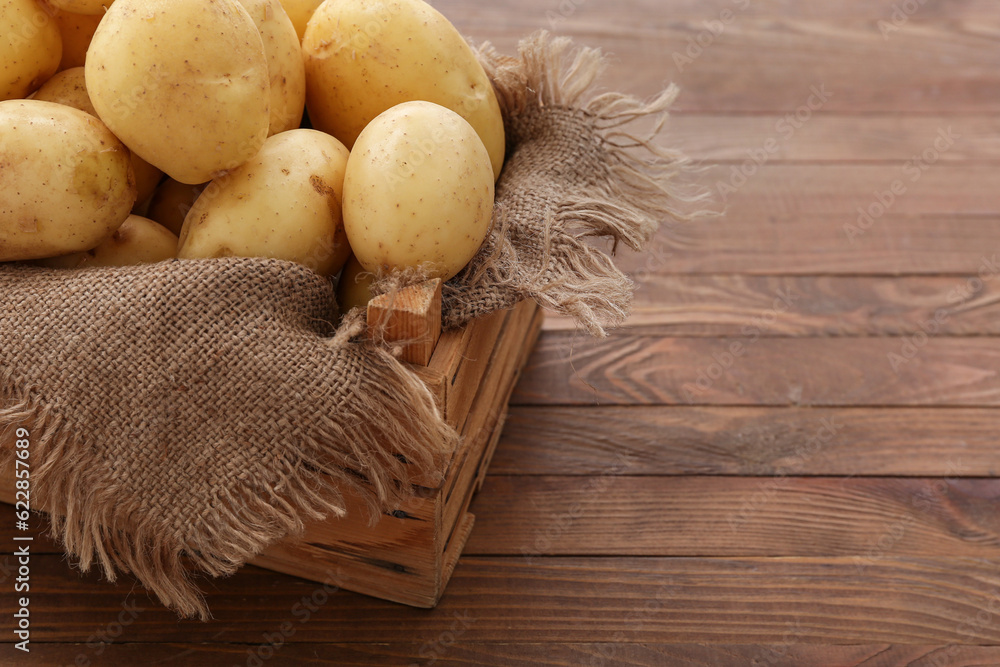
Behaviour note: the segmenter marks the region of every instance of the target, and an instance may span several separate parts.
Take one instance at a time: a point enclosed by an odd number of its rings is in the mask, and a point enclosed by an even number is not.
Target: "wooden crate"
[[[504,424],[509,397],[540,331],[543,314],[535,302],[523,302],[514,308],[477,319],[462,329],[440,332],[440,284],[436,281],[399,292],[391,304],[380,298],[369,306],[369,322],[383,322],[385,338],[417,341],[404,346],[403,357],[428,386],[450,424],[463,436],[455,451],[443,453],[433,469],[420,473],[413,500],[380,518],[377,524],[370,527],[360,499],[347,495],[348,516],[308,524],[302,537],[278,542],[253,561],[255,565],[417,607],[434,607],[442,595],[475,522],[468,506],[481,485]],[[13,469],[0,470],[0,501],[13,503]]]
[[[433,393],[448,422],[463,436],[457,449],[440,460],[437,470],[427,471],[411,502],[382,517],[375,527],[368,526],[359,499],[349,498],[348,517],[310,524],[301,538],[281,541],[252,562],[258,566],[318,581],[332,581],[343,588],[418,607],[433,607],[439,601],[472,529],[474,518],[468,507],[481,486],[506,418],[508,400],[541,328],[542,310],[533,302],[523,302],[515,308],[477,319],[464,328],[435,335],[440,329],[440,285],[430,284],[397,296],[391,307],[380,299],[369,306],[369,323],[388,320],[389,338],[420,340],[404,349],[404,355]]]

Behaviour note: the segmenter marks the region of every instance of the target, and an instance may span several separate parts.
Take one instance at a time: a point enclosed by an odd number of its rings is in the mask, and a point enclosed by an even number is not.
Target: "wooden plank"
[[[250,567],[213,585],[208,595],[215,622],[182,621],[153,603],[126,579],[110,585],[92,574],[81,577],[56,556],[40,556],[32,560],[32,615],[41,621],[31,629],[33,642],[85,641],[114,622],[130,600],[144,609],[120,635],[120,642],[258,643],[290,621],[296,630],[288,643],[322,643],[426,642],[454,629],[455,620],[468,619],[463,642],[783,643],[791,629],[802,644],[1000,644],[1000,625],[996,611],[1000,601],[1000,562],[977,559],[886,557],[859,571],[852,558],[741,558],[737,559],[601,557],[580,558],[464,557],[456,570],[449,591],[436,610],[419,610],[343,592],[323,595],[317,584]],[[12,588],[0,587],[0,607],[12,609]],[[0,631],[9,637],[12,617],[0,618]]]
[[[535,303],[526,301],[521,303],[509,312],[497,343],[487,359],[488,363],[472,404],[472,408],[463,427],[463,433],[468,442],[461,452],[461,459],[456,458],[441,489],[443,506],[441,524],[447,537],[451,529],[468,510],[481,470],[488,466],[492,452],[490,447],[495,431],[501,427],[508,409],[508,403],[520,371],[532,349],[528,344],[537,339],[540,322],[539,309]]]
[[[888,275],[911,274],[975,274],[982,270],[992,277],[997,276],[995,256],[1000,252],[996,237],[1000,216],[959,216],[948,214],[933,214],[925,216],[898,216],[891,212],[874,222],[860,235],[853,235],[860,215],[845,204],[839,214],[821,214],[805,211],[792,215],[732,205],[724,217],[673,226],[684,238],[683,245],[670,241],[665,229],[655,237],[643,253],[620,252],[615,264],[641,282],[655,274],[728,273],[766,274],[859,274]]]
[[[956,137],[955,145],[940,155],[940,163],[1000,160],[1000,119],[993,115],[938,115],[922,116],[868,115],[817,113],[790,137],[782,133],[784,114],[736,114],[674,113],[667,123],[661,143],[681,149],[693,159],[710,163],[741,163],[757,154],[769,139],[776,138],[774,150],[769,152],[769,163],[793,162],[845,162],[849,163],[891,161],[902,163],[923,152],[941,128],[953,127]]]
[[[974,274],[959,276],[912,276],[904,279],[876,276],[814,276],[698,275],[647,274],[636,287],[632,314],[625,326],[636,333],[692,336],[740,336],[753,328],[762,336],[828,336],[907,335],[923,331],[931,335],[1000,335],[1000,279],[984,281]],[[572,319],[551,317],[546,319],[546,330],[576,330]]]
[[[485,665],[516,665],[528,667],[577,667],[581,665],[626,664],[641,667],[728,665],[772,665],[776,667],[872,667],[906,667],[919,666],[976,667],[1000,663],[1000,647],[949,645],[944,646],[883,644],[809,646],[797,642],[792,625],[785,642],[769,644],[674,644],[623,642],[587,643],[468,642],[461,636],[462,624],[458,623],[454,632],[446,631],[423,642],[361,643],[285,643],[280,632],[272,636],[275,646],[262,639],[257,644],[114,644],[102,648],[99,656],[110,664],[130,665],[172,663],[181,660],[186,667],[215,667],[221,664],[242,664],[271,655],[285,664],[306,665],[328,665],[333,662],[341,667],[380,667],[386,664]],[[98,655],[98,646],[84,643],[58,644],[31,643],[32,660],[44,664],[72,665],[79,655],[91,660]]]
[[[985,165],[933,164],[914,181],[916,167],[899,162],[879,165],[814,165],[766,164],[750,171],[744,182],[739,165],[715,166],[700,177],[702,184],[715,194],[717,205],[726,207],[725,216],[680,224],[670,223],[642,254],[622,252],[616,263],[641,281],[651,274],[726,273],[864,273],[883,274],[914,273],[985,273],[995,278],[998,273],[996,230],[1000,191],[992,187],[993,169]],[[682,245],[669,241],[670,233],[683,239]]]
[[[909,21],[901,30],[884,35],[877,21],[891,19],[891,8],[880,15],[873,11],[835,21],[782,15],[788,5],[754,18],[735,12],[733,20],[716,37],[704,22],[718,20],[720,12],[708,11],[687,17],[674,15],[665,3],[645,12],[630,13],[610,2],[599,12],[592,9],[606,3],[588,3],[559,21],[559,4],[543,9],[534,7],[497,25],[490,22],[488,13],[455,13],[458,28],[475,39],[493,41],[503,52],[513,52],[520,38],[538,29],[551,29],[614,55],[614,88],[650,96],[672,80],[683,88],[677,107],[686,111],[770,112],[789,113],[807,103],[812,86],[824,85],[832,95],[822,107],[823,111],[926,113],[982,113],[1000,110],[1000,100],[992,93],[1000,87],[1000,76],[993,63],[994,15],[966,26],[960,21]],[[706,46],[698,48],[699,37]]]
[[[960,163],[944,164],[938,162],[905,160],[882,164],[794,164],[732,165],[721,165],[708,168],[700,179],[731,212],[764,220],[770,217],[791,217],[802,215],[835,217],[857,225],[859,229],[853,245],[861,245],[885,215],[996,215],[1000,210],[1000,189],[992,187],[996,181],[996,167],[989,164]],[[869,212],[874,219],[866,230],[860,221],[859,208]],[[929,136],[924,147],[934,151],[935,136]],[[708,219],[699,224],[710,228],[716,220]],[[841,225],[841,234],[850,242]],[[896,195],[890,191],[896,182]]]
[[[434,6],[454,23],[461,25],[473,24],[498,29],[502,26],[519,25],[521,21],[552,20],[550,13],[558,14],[557,28],[565,25],[566,20],[575,18],[602,21],[610,28],[618,26],[624,34],[634,27],[665,22],[671,19],[714,19],[724,10],[739,10],[740,16],[755,18],[783,17],[812,19],[833,22],[849,19],[876,20],[881,17],[889,17],[901,0],[843,0],[837,3],[800,3],[787,0],[754,0],[748,3],[741,0],[630,0],[626,3],[576,1],[572,7],[559,4],[541,5],[532,0],[499,0],[480,6],[471,6],[462,0],[435,0]],[[932,3],[922,3],[910,20],[917,22],[948,22],[959,18],[989,21],[996,18],[995,7],[990,0],[942,0]]]
[[[367,311],[368,337],[378,340],[402,343],[401,360],[420,366],[426,366],[431,358],[441,333],[442,319],[442,280],[435,279],[394,292],[378,296],[369,301]]]
[[[507,311],[498,311],[484,317],[476,319],[467,326],[460,329],[442,332],[438,346],[427,367],[432,373],[439,374],[444,383],[445,415],[450,424],[461,430],[471,405],[475,392],[485,373],[493,346],[505,324],[508,315]]]
[[[677,338],[616,332],[600,343],[577,333],[544,332],[511,401],[519,405],[767,405],[838,406],[950,406],[983,407],[1000,405],[1000,339],[987,337],[953,338],[902,337],[898,338]]]
[[[961,477],[996,477],[1000,472],[1000,449],[996,446],[1000,411],[995,409],[855,408],[632,406],[543,407],[522,406],[511,409],[498,451],[488,471],[493,475],[571,475],[590,476],[608,474],[627,463],[621,475],[773,475],[794,466],[794,474],[860,476],[931,476],[951,474]],[[946,473],[949,462],[961,463],[961,469]]]
[[[442,562],[442,557],[436,543],[441,519],[441,503],[438,491],[419,489],[421,495],[394,512],[379,517],[376,526],[370,523],[366,506],[358,497],[348,491],[343,492],[348,512],[343,518],[308,522],[302,535],[287,538],[273,544],[251,561],[255,565],[288,574],[416,606],[429,607],[436,602]]]
[[[889,555],[987,558],[1000,561],[1000,479],[807,478],[787,476],[768,478],[728,477],[637,477],[608,475],[582,479],[571,476],[520,477],[490,476],[472,508],[478,523],[465,552],[469,555],[525,555],[531,557],[558,555],[671,556],[851,556],[860,570]],[[941,477],[953,475],[942,466]],[[786,475],[796,474],[791,465]]]

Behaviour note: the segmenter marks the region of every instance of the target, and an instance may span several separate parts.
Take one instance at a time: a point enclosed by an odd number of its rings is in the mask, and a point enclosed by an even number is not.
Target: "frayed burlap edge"
[[[353,488],[367,503],[371,522],[414,494],[411,479],[414,470],[430,470],[436,450],[454,448],[459,435],[447,425],[425,385],[387,351],[366,343],[350,343],[365,330],[363,320],[356,314],[348,319],[328,343],[333,350],[348,344],[363,345],[366,372],[336,415],[316,415],[318,438],[286,452],[275,475],[280,481],[272,485],[256,480],[220,489],[207,520],[202,520],[187,541],[157,531],[150,517],[143,517],[137,509],[122,506],[123,499],[113,484],[97,488],[78,488],[73,470],[104,465],[90,448],[80,445],[62,417],[41,398],[42,391],[20,388],[8,372],[0,376],[0,394],[9,404],[0,409],[0,433],[7,442],[20,425],[31,429],[31,462],[43,462],[31,472],[33,498],[46,498],[44,509],[51,516],[50,533],[86,573],[96,563],[109,582],[114,582],[119,572],[132,574],[165,605],[184,617],[212,618],[208,606],[193,577],[193,571],[213,577],[229,576],[275,541],[304,531],[303,519],[317,520],[346,514],[341,489]],[[12,467],[16,449],[2,448],[0,464]],[[209,553],[196,549],[197,544],[226,544],[226,550]],[[348,446],[344,451],[333,448],[334,443]]]
[[[494,286],[510,288],[522,299],[531,298],[550,310],[569,315],[596,337],[605,337],[605,328],[621,325],[629,315],[634,283],[615,266],[610,256],[587,241],[589,237],[610,237],[613,255],[620,243],[635,251],[643,249],[664,221],[683,222],[717,214],[705,207],[712,195],[689,177],[699,171],[682,151],[667,149],[654,142],[679,91],[673,84],[651,100],[644,101],[626,94],[598,91],[598,81],[608,66],[608,58],[597,48],[574,48],[572,40],[540,31],[519,43],[519,58],[503,56],[487,43],[478,48],[478,55],[495,88],[502,113],[507,120],[543,108],[562,107],[584,114],[607,157],[608,178],[597,188],[567,194],[565,201],[553,202],[552,212],[544,222],[542,266],[526,276],[520,269],[523,265],[502,230],[507,223],[502,203],[495,208],[493,245],[474,259],[459,284],[445,285],[447,302],[461,304],[465,294],[477,291],[470,287]],[[626,130],[628,124],[650,117],[658,119],[653,130],[644,137]],[[684,237],[673,226],[665,236],[674,243],[681,243]],[[450,321],[446,312],[446,323],[452,326],[463,324],[461,319]],[[561,247],[557,257],[553,250],[557,239]]]

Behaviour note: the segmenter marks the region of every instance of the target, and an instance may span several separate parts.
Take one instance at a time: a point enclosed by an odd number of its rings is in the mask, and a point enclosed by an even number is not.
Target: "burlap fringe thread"
[[[698,170],[681,151],[667,149],[654,142],[680,89],[672,85],[649,102],[616,92],[598,93],[597,82],[607,68],[607,59],[597,48],[574,49],[569,38],[553,38],[544,30],[520,42],[518,59],[501,55],[488,43],[479,48],[479,58],[495,86],[507,127],[509,161],[515,161],[523,147],[552,138],[550,123],[538,131],[534,120],[559,114],[567,136],[580,138],[583,169],[594,173],[573,174],[573,164],[560,166],[560,191],[545,193],[552,197],[543,220],[511,220],[511,203],[535,192],[540,186],[533,178],[521,183],[520,174],[505,171],[499,180],[493,232],[482,250],[463,273],[444,287],[446,326],[458,326],[496,305],[498,293],[507,292],[503,307],[531,298],[550,310],[571,316],[594,336],[605,337],[605,328],[618,326],[630,315],[633,282],[613,264],[611,257],[587,240],[602,237],[612,239],[611,256],[621,244],[635,251],[642,250],[665,221],[672,225],[661,232],[671,244],[682,243],[683,235],[675,224],[718,214],[702,206],[710,201],[710,193],[688,177]],[[645,118],[657,119],[654,128],[644,137],[628,131],[624,127]],[[541,233],[524,233],[524,227],[532,227]]]
[[[117,571],[130,572],[166,605],[186,617],[211,618],[207,604],[192,579],[192,571],[216,577],[229,575],[273,542],[302,531],[304,520],[345,514],[340,489],[352,488],[372,503],[373,517],[408,496],[411,466],[427,469],[436,446],[453,446],[456,433],[445,424],[424,384],[385,350],[355,340],[365,326],[356,315],[348,318],[329,342],[332,351],[352,345],[352,353],[362,352],[370,371],[336,415],[317,414],[317,438],[287,448],[270,483],[238,486],[238,496],[221,489],[211,515],[184,535],[165,535],[151,517],[140,516],[139,508],[125,505],[114,483],[101,488],[80,488],[77,471],[105,465],[53,408],[38,397],[42,392],[21,386],[8,368],[0,370],[0,392],[8,405],[0,410],[0,425],[32,424],[32,459],[43,463],[32,470],[33,496],[46,498],[54,533],[84,572],[97,563],[109,581],[115,581]],[[481,313],[484,304],[474,296],[507,291],[503,299],[486,303],[493,308],[531,297],[546,307],[574,316],[589,332],[602,337],[606,326],[621,323],[629,313],[632,284],[605,253],[587,242],[589,237],[606,236],[637,251],[650,239],[662,219],[687,219],[702,213],[685,211],[705,197],[674,182],[677,175],[690,168],[686,157],[623,131],[622,126],[644,117],[664,115],[678,92],[673,86],[648,103],[617,93],[593,94],[595,82],[607,65],[604,56],[592,48],[570,53],[570,41],[541,33],[521,43],[519,59],[502,57],[487,45],[479,54],[497,89],[506,119],[560,107],[571,109],[599,132],[606,170],[598,186],[570,193],[545,218],[538,257],[525,258],[526,247],[508,241],[511,221],[502,207],[497,211],[491,244],[446,290],[446,324],[456,326]],[[13,452],[6,450],[2,462],[10,465]]]

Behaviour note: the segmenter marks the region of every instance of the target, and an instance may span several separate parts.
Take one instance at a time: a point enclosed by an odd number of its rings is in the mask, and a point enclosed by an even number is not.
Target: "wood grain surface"
[[[408,608],[249,566],[228,579],[202,582],[216,619],[209,623],[179,621],[127,578],[111,583],[72,568],[36,516],[31,534],[32,653],[27,658],[12,651],[15,568],[13,521],[0,521],[0,664],[89,665],[728,665],[957,667],[1000,664],[1000,17],[992,0],[846,0],[829,4],[794,0],[499,0],[432,2],[468,36],[513,53],[519,38],[543,28],[611,54],[607,87],[647,97],[674,81],[683,90],[658,142],[683,149],[703,168],[699,182],[714,194],[720,216],[665,226],[645,253],[620,252],[616,261],[636,281],[635,310],[626,327],[593,341],[564,317],[551,316],[520,383],[491,467],[473,504],[474,527],[447,593],[434,611]]]

